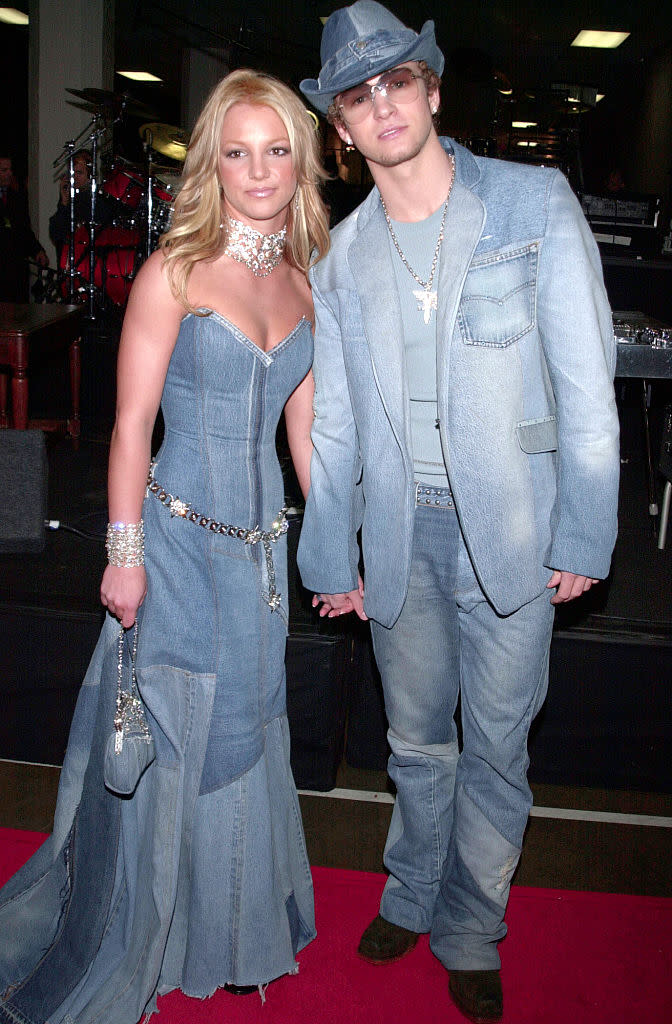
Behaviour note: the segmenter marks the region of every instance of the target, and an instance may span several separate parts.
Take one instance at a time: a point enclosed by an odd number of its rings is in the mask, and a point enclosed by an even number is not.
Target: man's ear
[[[336,120],[335,125],[334,125],[340,137],[347,145],[352,146],[353,142],[351,137],[345,125]]]

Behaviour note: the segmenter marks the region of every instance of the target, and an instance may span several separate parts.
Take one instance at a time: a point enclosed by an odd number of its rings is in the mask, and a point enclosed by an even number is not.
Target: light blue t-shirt
[[[423,311],[412,292],[423,290],[404,265],[390,236],[389,247],[401,308],[406,372],[410,405],[412,453],[416,479],[444,487],[449,486],[438,427],[437,392],[436,345],[437,312],[431,309],[428,325],[424,323]],[[392,221],[394,231],[407,262],[424,282],[428,281],[443,214],[443,203],[431,216],[419,222],[404,222]],[[439,273],[438,263],[431,289],[436,290]]]

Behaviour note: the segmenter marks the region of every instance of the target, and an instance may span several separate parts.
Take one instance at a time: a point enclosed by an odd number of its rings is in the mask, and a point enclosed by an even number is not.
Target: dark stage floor
[[[648,516],[640,416],[634,385],[619,393],[623,429],[620,533],[610,580],[557,620],[549,699],[531,743],[531,775],[536,807],[527,832],[516,884],[662,895],[672,894],[672,770],[669,755],[672,724],[672,533],[666,551],[657,550],[654,524]],[[0,723],[0,825],[40,830],[50,829],[67,722],[100,625],[98,586],[105,559],[102,536],[106,520],[106,459],[113,412],[114,339],[99,332],[84,353],[83,439],[78,452],[64,439],[49,437],[49,517],[96,536],[91,540],[62,530],[48,534],[42,555],[0,556],[0,685],[4,710]],[[375,683],[360,641],[347,648],[355,655],[343,692],[349,718],[346,728],[346,757],[335,772],[330,793],[302,793],[301,805],[312,864],[382,871],[381,853],[391,811],[391,792],[384,773],[385,753],[384,724]],[[55,366],[34,384],[35,415],[58,402],[67,409],[67,384]],[[294,626],[308,643],[312,628],[309,604],[294,583]],[[655,385],[651,418],[654,450],[659,443],[662,405],[671,398],[668,385]]]
[[[622,482],[620,500],[620,531],[609,580],[558,614],[552,653],[549,697],[531,738],[531,777],[537,784],[597,786],[621,790],[672,792],[672,764],[669,757],[672,721],[672,527],[667,549],[659,552],[656,542],[656,521],[649,517],[639,396],[641,384],[636,381],[617,386],[622,427]],[[0,724],[0,758],[60,764],[68,721],[102,619],[97,590],[105,559],[102,538],[106,521],[106,464],[114,404],[115,332],[99,329],[85,343],[83,358],[83,433],[78,451],[67,439],[48,436],[49,476],[48,516],[93,537],[80,536],[62,528],[47,535],[43,554],[0,555],[0,687],[7,710]],[[344,643],[351,661],[338,701],[346,706],[346,759],[356,768],[383,768],[386,760],[385,723],[369,653],[356,636],[347,637]],[[54,404],[67,408],[67,385],[59,365],[33,376],[31,398],[33,415],[52,410]],[[312,634],[325,636],[324,625],[312,617],[308,597],[295,580],[292,586],[292,625],[309,647]],[[672,398],[670,381],[654,385],[651,413],[652,449],[659,452],[663,404]]]

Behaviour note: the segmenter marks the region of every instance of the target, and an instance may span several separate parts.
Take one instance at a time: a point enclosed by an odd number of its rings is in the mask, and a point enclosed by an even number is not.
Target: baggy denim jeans
[[[527,779],[529,726],[546,696],[553,611],[548,590],[509,616],[498,616],[481,590],[463,540],[450,490],[418,484],[410,584],[401,615],[391,629],[371,621],[374,649],[383,684],[391,750],[387,771],[398,789],[383,860],[390,874],[381,901],[381,916],[412,931],[430,932],[431,949],[447,969],[497,969],[500,965],[497,943],[505,936],[504,912],[532,801]],[[461,703],[462,745],[460,752],[454,716],[459,696]]]

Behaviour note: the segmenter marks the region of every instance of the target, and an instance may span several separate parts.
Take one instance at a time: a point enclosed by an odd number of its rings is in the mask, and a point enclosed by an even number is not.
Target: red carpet
[[[672,1024],[672,899],[513,887],[507,918],[511,933],[501,946],[505,997],[505,1024]],[[256,995],[236,997],[220,991],[209,1000],[197,1001],[175,992],[161,999],[158,1024],[461,1024],[464,1020],[447,997],[447,974],[430,953],[426,936],[405,960],[387,967],[373,967],[356,958],[355,950],[360,932],[377,911],[383,875],[314,868],[318,937],[300,956],[300,975],[280,979],[268,988],[264,1007]],[[42,834],[0,829],[0,881],[4,881],[39,846]]]

